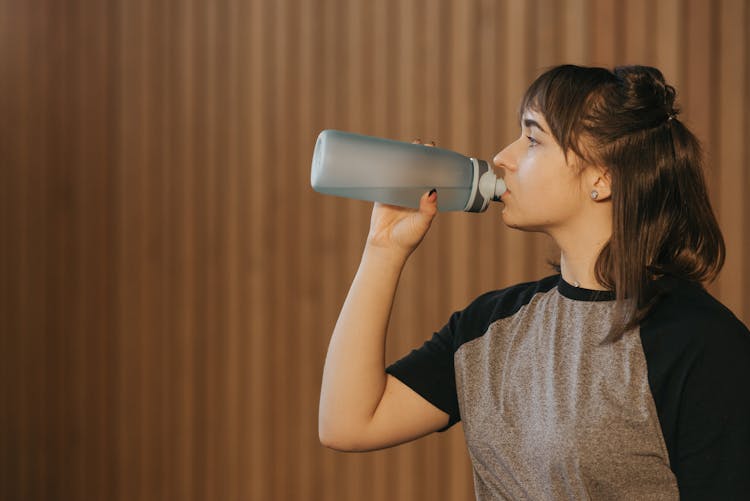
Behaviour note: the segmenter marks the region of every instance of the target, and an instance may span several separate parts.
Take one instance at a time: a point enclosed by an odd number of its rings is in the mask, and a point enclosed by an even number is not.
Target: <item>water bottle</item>
[[[504,181],[496,176],[493,170],[486,161],[468,157],[449,150],[329,129],[321,132],[318,136],[313,155],[311,171],[311,185],[317,192],[362,200],[373,201],[405,207],[418,208],[421,195],[436,187],[438,194],[438,211],[451,211],[482,212],[486,210],[490,200],[498,201],[506,189]]]

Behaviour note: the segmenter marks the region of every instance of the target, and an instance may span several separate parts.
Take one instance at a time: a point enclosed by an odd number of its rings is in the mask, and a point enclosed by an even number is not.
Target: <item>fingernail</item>
[[[428,197],[432,197],[432,195],[436,193],[436,189],[434,188],[429,192]]]

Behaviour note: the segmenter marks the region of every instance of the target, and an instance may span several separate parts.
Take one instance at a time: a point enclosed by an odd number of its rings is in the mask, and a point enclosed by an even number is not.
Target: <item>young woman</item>
[[[432,224],[439,192],[424,193],[418,211],[375,204],[362,261],[333,332],[325,364],[320,401],[319,431],[322,444],[338,450],[363,451],[390,447],[450,427],[461,419],[471,460],[477,499],[750,499],[750,332],[732,313],[706,292],[701,284],[714,279],[724,263],[724,243],[707,196],[698,141],[677,116],[674,91],[656,68],[637,66],[602,69],[565,65],[548,70],[531,85],[521,103],[521,136],[495,156],[494,164],[505,171],[503,222],[513,228],[550,234],[561,250],[558,275],[483,294],[457,313],[424,345],[385,369],[384,348],[387,326],[400,272]]]

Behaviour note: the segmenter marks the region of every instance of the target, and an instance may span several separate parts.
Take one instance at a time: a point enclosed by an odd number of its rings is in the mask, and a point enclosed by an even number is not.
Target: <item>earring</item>
[[[594,200],[596,200],[597,199],[599,195],[598,191],[594,190],[592,190],[590,194],[590,197]]]

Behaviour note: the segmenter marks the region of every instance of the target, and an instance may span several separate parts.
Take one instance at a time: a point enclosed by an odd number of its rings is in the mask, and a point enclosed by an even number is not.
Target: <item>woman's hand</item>
[[[395,253],[405,259],[416,249],[428,231],[437,212],[437,192],[433,190],[422,194],[419,209],[406,208],[375,202],[372,213],[370,229],[367,242],[368,246]],[[417,139],[412,144],[421,144],[421,140]],[[436,146],[433,141],[427,146]]]

